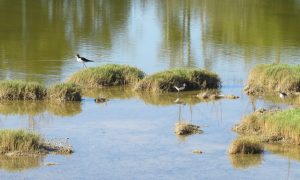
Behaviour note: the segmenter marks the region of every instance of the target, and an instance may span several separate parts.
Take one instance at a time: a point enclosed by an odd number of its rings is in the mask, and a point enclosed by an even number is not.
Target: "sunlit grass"
[[[276,64],[262,64],[264,65],[259,65],[254,68],[250,73],[248,77],[247,84],[245,88],[245,91],[249,94],[260,94],[268,92],[277,91],[295,92],[300,91],[300,65],[296,65]]]
[[[177,123],[176,124],[175,129],[175,133],[178,135],[185,135],[198,134],[202,132],[202,129],[201,131],[200,126],[194,125],[187,122],[179,122]]]
[[[143,78],[144,78],[145,73],[137,68],[126,65],[111,64],[107,64],[99,67],[95,67],[84,69],[74,74],[69,78],[68,82],[74,83],[83,87],[103,87],[108,86],[127,85],[131,85],[137,82]]]
[[[221,82],[217,74],[204,70],[199,69],[187,68],[176,68],[178,69],[173,69],[161,72],[156,73],[147,77],[142,80],[136,85],[134,89],[140,91],[160,92],[173,91],[177,91],[173,86],[181,87],[184,83],[188,86],[183,90],[191,90],[212,89],[216,89],[221,86]]]
[[[232,154],[257,154],[263,152],[263,146],[259,139],[257,137],[253,136],[240,136],[232,142],[229,148],[229,153]]]
[[[265,142],[278,142],[296,144],[300,145],[300,109],[296,108],[297,109],[291,109],[279,111],[268,112],[262,113],[256,112],[245,117],[244,117],[242,121],[235,129],[237,132],[245,134],[254,134],[263,137]]]
[[[62,84],[57,84],[50,87],[47,91],[47,95],[50,100],[63,101],[80,101],[81,99],[81,88],[77,85],[70,83],[60,83]]]
[[[4,81],[0,81],[0,100],[40,100],[45,98],[46,94],[46,88],[42,85],[36,82],[28,82],[17,80],[2,80]]]

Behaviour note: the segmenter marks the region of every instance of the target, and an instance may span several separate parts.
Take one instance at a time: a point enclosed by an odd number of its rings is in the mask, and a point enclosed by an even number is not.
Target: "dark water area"
[[[222,81],[222,94],[233,94],[239,96],[237,100],[223,99],[212,101],[202,101],[195,98],[196,92],[182,92],[177,96],[187,104],[176,104],[177,93],[170,93],[154,96],[143,93],[136,93],[127,88],[92,89],[84,91],[84,100],[79,103],[61,103],[0,101],[0,129],[26,129],[35,131],[48,139],[68,139],[76,152],[70,156],[52,155],[39,158],[19,157],[21,158],[0,157],[0,179],[182,179],[300,179],[299,147],[266,146],[263,155],[244,157],[231,156],[227,152],[229,145],[237,136],[231,129],[244,116],[259,108],[287,108],[292,100],[282,100],[274,94],[260,99],[244,95],[243,88],[249,72],[256,64],[274,63],[299,64],[300,54],[300,0],[223,0],[169,0],[165,1],[129,0],[92,1],[28,0],[24,1],[10,0],[0,0],[0,78],[38,81],[48,86],[55,83],[64,81],[72,74],[82,69],[82,64],[77,63],[75,57],[76,52],[96,62],[87,64],[88,68],[108,63],[127,64],[138,67],[148,74],[176,67],[194,67],[206,69],[218,73]],[[204,133],[180,138],[173,132],[177,121],[187,121],[200,126]],[[94,97],[103,96],[109,99],[106,103],[98,104],[94,102]],[[197,149],[203,150],[203,155],[191,153]]]

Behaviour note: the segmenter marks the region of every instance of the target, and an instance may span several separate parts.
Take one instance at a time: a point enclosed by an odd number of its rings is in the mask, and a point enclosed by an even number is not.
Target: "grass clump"
[[[37,134],[31,132],[27,132],[23,130],[1,130],[0,133],[0,152],[1,154],[9,152],[17,151],[22,152],[34,152],[39,150],[42,144],[42,138]]]
[[[175,133],[178,135],[188,135],[195,134],[199,134],[203,131],[200,128],[200,126],[195,125],[187,123],[188,122],[180,122],[176,123],[175,129]]]
[[[300,65],[295,65],[295,66],[283,64],[262,64],[264,65],[259,65],[254,68],[250,73],[248,77],[247,84],[245,88],[245,92],[248,94],[257,95],[263,94],[269,92],[279,91],[290,92],[299,92],[300,90]]]
[[[99,67],[94,67],[85,69],[78,72],[74,74],[69,78],[68,82],[77,84],[78,85],[86,87],[101,87],[108,86],[127,85],[131,85],[144,78],[145,75],[146,74],[137,68],[126,65],[111,64],[107,64]]]
[[[81,88],[77,85],[70,83],[62,83],[53,86],[48,89],[47,92],[48,97],[50,100],[63,101],[80,101],[81,99]]]
[[[46,88],[42,85],[36,82],[26,82],[18,80],[2,80],[4,81],[0,81],[0,100],[39,100],[43,99],[46,95]]]
[[[248,134],[253,134],[262,137],[264,142],[271,143],[282,143],[295,144],[300,145],[300,108],[292,109],[278,111],[259,111],[249,115],[244,118],[240,124],[236,126],[234,130],[239,133]]]
[[[24,130],[0,130],[0,154],[11,156],[18,156],[29,155],[27,156],[43,155],[51,153],[68,154],[72,153],[73,151],[71,147],[72,146],[58,146],[54,144],[46,143],[46,141],[39,135],[35,133],[26,131]]]
[[[259,139],[253,136],[243,136],[239,137],[231,143],[230,147],[229,148],[229,153],[232,154],[258,154],[263,152],[263,146]]]
[[[181,87],[185,82],[186,86],[184,90],[193,90],[212,89],[216,89],[221,86],[221,82],[217,74],[210,72],[206,70],[187,68],[179,68],[156,73],[143,79],[136,85],[134,89],[137,90],[156,92],[177,91],[173,86]]]

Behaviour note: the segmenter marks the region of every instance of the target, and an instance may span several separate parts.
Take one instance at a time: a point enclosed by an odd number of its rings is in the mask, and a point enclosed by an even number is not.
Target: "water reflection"
[[[0,114],[7,116],[12,115],[28,115],[29,119],[33,120],[32,119],[40,115],[43,115],[46,111],[54,115],[64,117],[69,116],[73,116],[80,113],[82,111],[81,108],[81,103],[79,102],[69,102],[61,103],[45,101],[0,101]]]
[[[3,169],[10,172],[18,172],[23,171],[29,169],[36,168],[42,165],[44,160],[42,156],[33,157],[21,156],[13,157],[2,155],[0,157],[0,169]]]
[[[253,155],[253,154],[248,155],[246,154],[242,155],[230,154],[228,155],[232,166],[235,168],[247,169],[245,168],[247,168],[259,166],[262,162],[263,161],[263,157],[261,154],[257,154]]]
[[[300,36],[298,32],[300,26],[298,22],[300,18],[299,4],[294,0],[281,0],[277,1],[267,0],[243,0],[238,3],[228,0],[221,1],[213,0],[132,1],[127,0],[97,1],[61,1],[57,0],[41,1],[30,0],[13,2],[4,0],[0,0],[0,21],[5,23],[0,24],[0,78],[9,78],[28,79],[49,82],[63,80],[71,73],[79,69],[74,59],[74,54],[78,52],[100,62],[95,65],[107,60],[110,61],[136,65],[147,72],[151,72],[166,68],[182,66],[201,66],[207,69],[223,70],[224,66],[219,66],[221,62],[232,66],[225,66],[226,71],[231,72],[233,66],[244,64],[247,68],[257,63],[278,62],[294,63],[299,56]],[[234,71],[244,74],[244,69],[238,68]]]
[[[270,151],[271,153],[279,155],[287,158],[293,160],[300,161],[300,150],[299,146],[285,145],[284,145],[269,144],[265,145],[266,150]]]

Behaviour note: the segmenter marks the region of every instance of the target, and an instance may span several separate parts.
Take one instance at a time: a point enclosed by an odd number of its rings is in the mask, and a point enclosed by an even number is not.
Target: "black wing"
[[[90,60],[83,57],[81,57],[82,61],[87,62],[95,62],[92,60]]]

